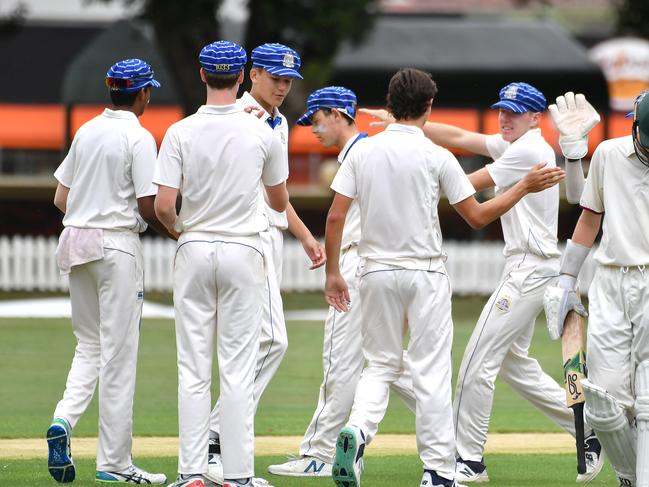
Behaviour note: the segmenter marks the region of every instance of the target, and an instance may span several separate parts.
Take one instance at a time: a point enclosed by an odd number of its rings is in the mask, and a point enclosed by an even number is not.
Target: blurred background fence
[[[28,236],[0,236],[0,291],[65,291],[68,286],[67,278],[59,275],[55,257],[57,241],[56,237]],[[489,295],[495,288],[500,278],[504,263],[502,252],[502,243],[478,241],[469,242],[449,241],[443,246],[448,255],[446,265],[452,281],[454,295]],[[170,240],[158,238],[142,238],[145,267],[145,288],[149,291],[171,292],[172,287],[172,274],[175,243]],[[309,262],[300,243],[293,239],[285,239],[282,290],[287,291],[318,291],[324,288],[324,269],[309,270]],[[582,292],[586,293],[594,271],[594,264],[590,255],[580,275]]]

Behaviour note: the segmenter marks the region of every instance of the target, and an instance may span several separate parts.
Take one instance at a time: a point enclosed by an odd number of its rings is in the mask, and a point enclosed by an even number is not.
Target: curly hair
[[[387,98],[387,108],[397,120],[412,120],[421,117],[426,111],[437,92],[437,87],[430,74],[420,70],[412,68],[402,68],[390,80]]]

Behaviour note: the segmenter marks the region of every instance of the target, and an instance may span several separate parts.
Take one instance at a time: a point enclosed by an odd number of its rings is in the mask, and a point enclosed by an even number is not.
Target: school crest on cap
[[[282,63],[285,67],[289,68],[293,68],[295,65],[295,58],[293,54],[287,51],[284,55]]]
[[[518,86],[512,85],[507,88],[507,89],[503,95],[502,98],[515,100],[517,96],[518,92]]]

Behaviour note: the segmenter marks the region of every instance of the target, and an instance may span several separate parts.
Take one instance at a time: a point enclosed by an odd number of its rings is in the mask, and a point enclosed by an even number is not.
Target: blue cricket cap
[[[107,72],[105,81],[107,86],[112,91],[135,92],[147,86],[158,88],[162,85],[153,78],[154,72],[149,64],[139,59],[128,59],[120,61],[112,65]]]
[[[296,51],[282,44],[276,43],[267,43],[257,47],[252,51],[251,58],[253,67],[263,68],[270,73],[275,75],[293,77],[303,79],[298,71],[301,65],[301,59]]]
[[[217,41],[203,47],[199,55],[199,61],[201,66],[207,73],[214,74],[232,74],[240,72],[247,62],[247,56],[246,52],[241,46],[229,41]]]
[[[539,90],[528,84],[523,82],[515,82],[509,84],[500,90],[499,95],[500,101],[490,106],[493,108],[504,108],[510,110],[515,113],[536,112],[543,112],[546,108],[546,98]]]
[[[303,126],[308,126],[312,125],[311,117],[319,110],[326,108],[335,109],[346,115],[353,120],[355,119],[357,102],[357,98],[353,91],[343,87],[337,86],[329,86],[317,90],[310,94],[307,100],[307,111],[300,117],[296,123]]]

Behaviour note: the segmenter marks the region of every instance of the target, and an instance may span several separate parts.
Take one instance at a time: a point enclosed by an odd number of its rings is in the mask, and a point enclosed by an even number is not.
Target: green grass
[[[491,455],[488,460],[488,468],[491,480],[490,485],[496,486],[529,487],[563,487],[574,484],[575,470],[573,457],[561,455]],[[422,473],[420,460],[414,455],[403,456],[373,457],[369,452],[365,459],[366,466],[362,484],[369,487],[413,487],[419,485]],[[47,472],[46,463],[42,460],[30,460],[10,461],[0,460],[2,485],[28,486],[32,487],[56,485]],[[266,467],[271,464],[283,462],[285,457],[256,457],[256,475],[266,478],[276,487],[330,487],[334,484],[330,478],[314,479],[295,478],[274,476],[266,473]],[[150,471],[166,473],[169,481],[174,480],[176,473],[176,459],[171,457],[135,459],[137,465]],[[95,468],[93,459],[82,459],[75,462],[77,466],[77,478],[72,485],[78,487],[103,485],[93,481]],[[615,478],[609,466],[605,466],[604,472],[589,485],[615,485]]]
[[[68,320],[0,319],[0,372],[4,380],[0,397],[0,438],[39,437],[44,434],[56,404],[62,394],[75,343]],[[310,420],[317,402],[318,388],[322,378],[321,358],[323,330],[323,323],[305,322],[289,322],[289,350],[276,376],[262,399],[256,419],[256,432],[260,435],[301,435]],[[172,320],[145,320],[142,325],[135,405],[134,434],[146,436],[177,436],[177,382],[175,338]],[[515,394],[505,383],[497,383],[491,432],[558,431],[557,427]],[[455,334],[453,353],[456,370],[484,300],[475,298],[456,300],[454,304]],[[539,321],[531,352],[554,379],[560,379],[562,372],[559,343],[549,341],[543,322]],[[394,398],[381,428],[381,432],[400,433],[414,433],[414,418],[398,399]],[[95,399],[75,430],[75,436],[95,436],[97,432],[97,406]],[[214,383],[214,398],[219,386]],[[299,302],[299,295],[290,299]]]

